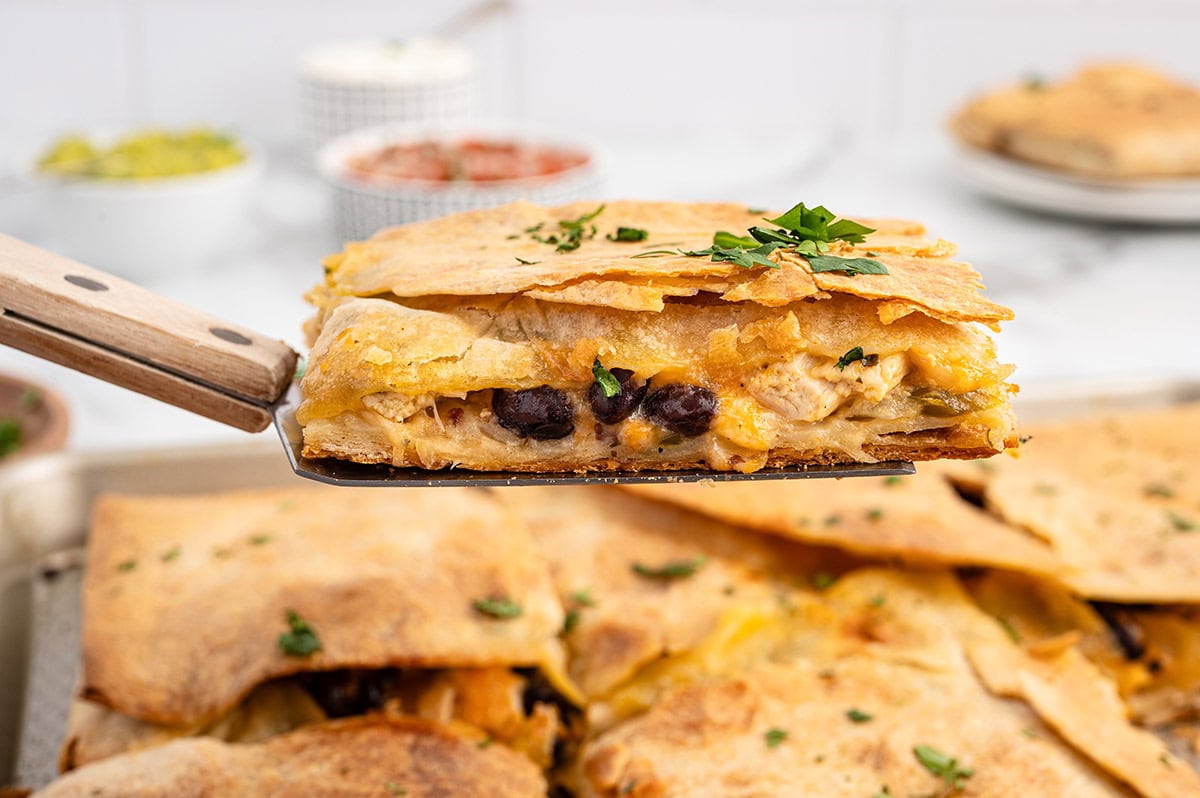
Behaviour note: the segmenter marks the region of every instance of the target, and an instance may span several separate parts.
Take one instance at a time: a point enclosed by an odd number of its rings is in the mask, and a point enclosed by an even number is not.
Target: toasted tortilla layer
[[[1031,426],[1023,431],[1030,435],[1019,459],[998,458],[988,461],[987,468],[939,466],[955,482],[979,494],[991,512],[1013,527],[1026,530],[1049,544],[1060,563],[1056,579],[1084,597],[1116,601],[1168,603],[1200,601],[1200,488],[1200,403],[1161,410],[1099,415],[1085,420]]]
[[[752,268],[678,253],[707,248],[717,230],[744,230],[762,220],[736,205],[615,202],[586,223],[597,230],[569,252],[537,240],[597,208],[579,204],[550,209],[520,203],[387,230],[326,260],[326,282],[309,295],[320,311],[309,329],[314,341],[297,416],[304,430],[305,454],[406,467],[541,471],[688,468],[752,471],[768,465],[988,456],[1015,444],[1006,380],[1012,368],[997,363],[991,341],[979,326],[995,326],[1012,312],[983,298],[978,273],[951,258],[955,249],[945,241],[929,242],[915,223],[883,220],[861,246],[835,240],[830,255],[872,258],[886,265],[887,275],[815,272],[807,259],[785,249],[769,253],[775,268]],[[632,386],[650,391],[679,384],[711,392],[716,414],[684,434],[638,402],[617,420],[593,411],[596,361],[606,369],[629,371]],[[556,401],[570,418],[553,436],[531,435],[493,412],[495,392],[548,388],[562,393]],[[606,238],[608,226],[647,230],[646,240],[636,246]]]
[[[529,760],[500,744],[481,745],[484,736],[468,729],[446,726],[422,720],[375,717],[312,726],[260,744],[228,744],[209,738],[177,740],[160,747],[103,761],[74,771],[36,794],[40,798],[194,798],[217,795],[290,798],[297,795],[333,797],[403,795],[414,797],[445,795],[483,795],[518,798],[545,798],[547,786],[542,774]]]
[[[294,673],[351,668],[425,668],[505,665],[539,667],[562,684],[563,654],[557,635],[564,617],[546,566],[527,530],[483,491],[463,491],[452,501],[438,490],[364,491],[313,486],[198,496],[102,496],[95,505],[83,591],[83,697],[132,717],[158,724],[186,726],[217,721],[259,684]],[[289,655],[280,646],[290,610],[308,623],[319,639],[320,649],[304,655]],[[518,617],[496,618],[479,611],[473,604],[482,599],[506,599],[520,606]]]
[[[1082,685],[1063,680],[1040,683],[1044,691],[1026,704],[1002,699],[1012,688],[999,675],[1039,673],[1040,661],[1010,642],[1002,628],[976,609],[953,577],[943,573],[907,574],[881,569],[851,571],[818,597],[826,613],[814,613],[809,600],[799,604],[793,615],[752,636],[664,660],[607,701],[619,702],[655,681],[644,713],[604,731],[582,751],[578,776],[582,795],[687,795],[718,783],[740,794],[876,795],[886,784],[893,795],[938,794],[949,785],[918,761],[913,748],[926,745],[954,760],[963,772],[966,794],[992,796],[1019,794],[1130,796],[1131,792],[1117,780],[1136,786],[1141,794],[1154,795],[1154,777],[1169,766],[1176,769],[1168,795],[1184,794],[1198,778],[1183,760],[1170,758],[1162,744],[1130,726],[1113,707],[1111,686],[1094,672]],[[1119,755],[1100,736],[1134,743]],[[1065,721],[1061,706],[1068,705],[1079,718]],[[975,669],[985,668],[989,679],[981,681]],[[1090,735],[1084,730],[1096,722],[1098,731]]]
[[[1062,81],[1031,81],[993,91],[973,100],[957,113],[951,123],[952,130],[969,145],[1047,167],[1095,178],[1120,179],[1200,175],[1200,90],[1147,67],[1126,62],[1087,66]]]

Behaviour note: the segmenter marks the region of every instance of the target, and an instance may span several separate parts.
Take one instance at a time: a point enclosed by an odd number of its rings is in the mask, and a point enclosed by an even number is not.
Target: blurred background
[[[839,214],[913,217],[960,246],[960,256],[982,271],[991,297],[1016,309],[1000,338],[1001,355],[1020,366],[1015,379],[1029,389],[1066,379],[1125,384],[1141,379],[1200,379],[1199,335],[1192,299],[1200,292],[1200,227],[1147,226],[1022,210],[975,194],[959,176],[945,122],[954,109],[982,90],[1035,77],[1056,78],[1092,61],[1135,60],[1200,83],[1200,5],[1184,0],[845,0],[833,4],[797,0],[607,0],[601,3],[542,0],[416,2],[367,0],[3,0],[0,18],[0,231],[57,251],[78,254],[83,235],[55,223],[69,213],[59,189],[36,176],[35,162],[61,135],[200,126],[228,133],[247,149],[255,169],[225,202],[239,211],[211,254],[170,229],[179,220],[139,215],[146,237],[166,238],[149,262],[126,274],[158,292],[304,348],[300,327],[310,312],[301,295],[321,278],[320,258],[339,249],[348,213],[374,220],[381,199],[318,171],[318,150],[339,117],[370,121],[382,100],[368,91],[373,81],[394,92],[401,83],[421,98],[391,99],[390,114],[442,115],[440,121],[571,143],[593,158],[583,189],[598,198],[729,200],[780,210],[800,201],[825,204]],[[234,438],[240,433],[0,346],[0,370],[33,378],[64,395],[73,415],[72,443],[81,449]],[[449,41],[401,74],[379,64],[380,45],[402,49],[433,34]],[[188,210],[194,232],[220,210]],[[360,45],[322,56],[314,48],[346,40]],[[123,272],[121,262],[92,264]]]

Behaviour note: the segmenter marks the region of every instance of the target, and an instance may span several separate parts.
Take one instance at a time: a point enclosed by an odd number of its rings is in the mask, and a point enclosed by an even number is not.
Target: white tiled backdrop
[[[951,178],[943,120],[954,106],[981,87],[1031,74],[1059,75],[1085,60],[1135,57],[1200,83],[1200,3],[1195,0],[516,0],[465,37],[480,61],[479,115],[534,122],[579,133],[611,154],[610,195],[743,201],[767,207],[814,200],[846,213],[913,216],[962,245],[961,254],[983,272],[993,296],[1018,310],[1001,339],[1001,355],[1019,364],[1022,382],[1060,376],[1124,378],[1130,375],[1200,377],[1200,332],[1192,310],[1200,285],[1200,233],[1191,228],[1147,231],[1045,218],[994,205],[967,192]],[[0,230],[41,243],[36,204],[3,171],[26,163],[31,152],[65,129],[203,122],[227,126],[267,146],[272,169],[256,203],[254,232],[240,252],[202,273],[166,275],[152,288],[298,345],[303,291],[319,277],[317,260],[335,247],[325,197],[309,171],[299,115],[296,62],[309,46],[343,38],[401,38],[425,33],[474,3],[457,0],[0,0]],[[211,436],[217,426],[0,348],[0,369],[30,373],[68,391],[77,419],[76,444],[95,446]]]

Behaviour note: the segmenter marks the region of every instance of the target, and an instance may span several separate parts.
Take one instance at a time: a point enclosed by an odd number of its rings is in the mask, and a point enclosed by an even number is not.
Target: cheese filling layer
[[[940,322],[917,314],[883,325],[870,302],[836,297],[775,310],[743,305],[669,307],[661,314],[562,309],[524,299],[502,306],[467,308],[454,314],[381,300],[358,300],[334,311],[317,340],[300,415],[309,456],[330,456],[424,468],[464,467],[485,469],[556,464],[567,468],[702,463],[716,469],[752,471],[767,465],[775,455],[821,455],[826,461],[874,461],[873,448],[902,444],[897,436],[968,425],[987,429],[977,448],[1003,449],[1014,428],[1004,380],[1012,370],[996,362],[990,338],[972,325]],[[597,365],[621,379],[619,400],[632,405],[616,415],[598,397]],[[413,342],[409,326],[430,319],[444,330],[436,345]],[[560,335],[568,325],[575,338]]]

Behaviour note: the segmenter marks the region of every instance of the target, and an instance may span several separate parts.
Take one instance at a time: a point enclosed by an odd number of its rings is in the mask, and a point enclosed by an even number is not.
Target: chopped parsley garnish
[[[161,562],[170,562],[178,558],[181,554],[181,546],[177,545],[165,551],[160,557]]]
[[[397,796],[404,796],[408,794],[408,790],[400,786],[393,782],[386,782],[385,788],[389,794]]]
[[[807,258],[814,273],[832,273],[841,272],[849,276],[868,274],[887,275],[889,273],[885,265],[875,260],[864,258],[846,258],[828,255],[822,255]]]
[[[322,645],[315,631],[308,622],[293,610],[287,609],[285,615],[289,630],[279,636],[277,643],[278,647],[285,655],[295,657],[304,657],[321,650]]]
[[[117,564],[116,569],[119,572],[128,572],[136,569],[138,563],[136,559],[128,559]]]
[[[754,226],[748,229],[749,236],[741,236],[725,231],[715,232],[712,245],[706,249],[689,251],[654,250],[633,256],[638,257],[678,253],[691,257],[711,256],[713,262],[731,262],[744,268],[765,267],[778,269],[780,265],[766,257],[778,248],[793,251],[807,259],[814,273],[840,272],[850,276],[861,274],[889,274],[886,265],[868,258],[846,258],[826,254],[832,241],[842,241],[852,244],[862,243],[874,229],[846,219],[840,219],[821,205],[810,209],[800,203],[780,216],[766,221],[778,226],[773,228]]]
[[[843,370],[848,366],[856,362],[865,360],[866,356],[861,346],[856,346],[846,352],[835,364],[839,370]]]
[[[760,216],[768,211],[767,209],[754,207],[748,207],[746,210],[747,213],[751,215]]]
[[[619,226],[614,234],[609,234],[605,236],[609,241],[623,242],[639,242],[648,239],[648,231],[638,228]]]
[[[884,509],[877,507],[869,509],[866,515],[867,519],[872,522],[878,522],[884,517]]]
[[[839,524],[841,520],[840,516],[836,514],[832,514],[824,519],[824,524],[827,526],[835,526]]]
[[[1168,517],[1175,531],[1182,532],[1191,532],[1197,530],[1197,523],[1175,512],[1169,512]]]
[[[578,605],[584,607],[592,607],[596,606],[596,602],[589,589],[584,589],[573,592],[570,597],[573,602]]]
[[[499,619],[510,619],[518,617],[522,614],[522,608],[520,604],[509,599],[503,598],[492,598],[476,599],[472,604],[475,610],[486,615]]]
[[[534,265],[539,263],[542,261],[527,260],[522,258],[518,256],[514,256],[516,261],[523,265]]]
[[[0,418],[0,458],[14,452],[19,448],[21,442],[22,432],[21,426],[15,419],[9,418]]]
[[[946,788],[956,791],[964,790],[963,782],[975,774],[973,769],[959,767],[956,759],[928,745],[917,745],[913,750],[914,755],[920,764],[931,774],[943,780]]]
[[[476,746],[480,749],[485,749],[489,747],[494,742],[493,737],[489,735],[480,740]]]
[[[881,593],[871,598],[868,603],[871,608],[882,608],[886,602],[886,595]]]
[[[765,244],[751,248],[736,246],[723,247],[715,244],[705,249],[692,251],[679,251],[685,255],[691,257],[711,256],[712,262],[731,262],[740,267],[750,269],[761,266],[766,268],[779,269],[780,265],[766,257],[781,245],[777,244]]]
[[[556,252],[566,252],[578,249],[584,240],[593,239],[597,233],[597,227],[588,223],[599,215],[606,207],[602,204],[594,211],[572,220],[560,220],[557,224],[557,232],[544,235],[543,231],[545,224],[541,223],[525,229],[525,233],[537,242],[554,246]]]
[[[580,616],[579,610],[573,609],[565,613],[562,629],[562,634],[568,634],[577,626]]]
[[[788,736],[788,731],[780,728],[772,728],[767,731],[764,736],[766,744],[768,748],[776,748],[786,740]]]
[[[835,575],[825,572],[821,572],[812,576],[811,583],[814,588],[822,591],[827,589],[833,585],[837,579]]]
[[[1161,483],[1150,483],[1145,486],[1144,491],[1145,495],[1150,496],[1156,496],[1166,498],[1173,498],[1175,494],[1173,489],[1168,485]]]
[[[634,573],[642,577],[665,580],[684,578],[694,575],[706,562],[706,557],[700,556],[692,559],[673,561],[657,567],[649,566],[639,563],[633,563],[631,567]]]
[[[268,533],[257,533],[249,538],[249,543],[252,545],[259,546],[264,545],[272,540],[272,536]]]
[[[900,485],[903,481],[902,477],[893,475],[894,476],[889,476],[884,479],[884,485],[888,487],[892,487]]]
[[[598,357],[593,361],[592,372],[596,382],[600,387],[605,397],[610,398],[616,396],[620,393],[621,389],[620,383],[614,375],[604,367]]]
[[[880,791],[875,794],[872,798],[894,798],[893,794],[890,791],[889,787],[885,783],[882,787]]]
[[[1003,616],[999,616],[997,620],[1011,640],[1015,643],[1020,643],[1022,638],[1019,632],[1011,622],[1009,619]]]
[[[846,711],[846,715],[849,720],[855,723],[859,724],[868,722],[872,720],[874,716],[856,708],[852,708]]]

